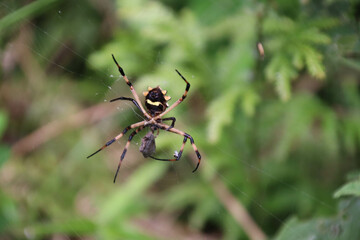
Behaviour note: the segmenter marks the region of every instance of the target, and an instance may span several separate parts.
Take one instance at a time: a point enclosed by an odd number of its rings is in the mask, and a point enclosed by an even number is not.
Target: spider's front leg
[[[129,86],[132,93],[137,103],[140,108],[140,109],[145,116],[149,119],[151,118],[149,114],[147,113],[142,105],[138,95],[137,94],[132,84],[128,79],[123,69],[118,63],[115,58],[113,54],[112,53],[112,57],[114,61],[117,66],[120,73],[127,84]]]
[[[124,97],[117,97],[119,98],[111,99],[110,102],[113,102],[119,100],[123,100],[132,101],[137,108],[141,111],[142,111],[142,110],[139,105],[136,101],[135,99]]]
[[[160,118],[166,114],[178,105],[185,99],[190,88],[190,84],[182,75],[179,71],[175,69],[175,70],[186,83],[186,86],[185,91],[181,98],[180,98],[166,110],[162,113],[156,117],[155,118],[155,119],[159,119]]]

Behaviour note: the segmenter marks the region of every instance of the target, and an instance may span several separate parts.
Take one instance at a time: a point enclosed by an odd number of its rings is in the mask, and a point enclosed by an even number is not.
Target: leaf
[[[124,212],[131,207],[134,206],[134,200],[139,198],[143,192],[153,184],[157,179],[161,177],[167,168],[168,165],[159,163],[160,162],[152,161],[144,164],[138,169],[120,190],[109,196],[108,196],[104,202],[98,217],[97,220],[100,225],[105,225],[120,218],[124,216]]]
[[[332,26],[335,20],[331,21],[329,20],[324,22],[318,21],[319,27],[311,23],[311,20],[295,21],[286,17],[280,17],[273,13],[265,20],[264,27],[264,33],[268,36],[265,44],[268,50],[270,62],[265,68],[267,79],[274,81],[276,89],[282,100],[287,101],[291,95],[291,81],[296,78],[301,70],[305,67],[309,73],[311,75],[318,79],[322,79],[325,78],[325,68],[322,60],[324,55],[316,49],[320,45],[327,45],[331,42],[331,38],[326,34],[320,31],[320,26]]]
[[[334,198],[339,198],[345,196],[349,196],[353,195],[356,196],[360,196],[360,179],[358,179],[358,180],[347,183],[344,185],[334,193]]]
[[[311,75],[319,79],[321,79],[325,78],[325,72],[323,64],[321,63],[322,57],[323,56],[312,48],[304,46],[304,56],[306,65],[308,70]]]
[[[10,148],[6,146],[2,145],[0,145],[0,167],[9,159],[10,155]]]
[[[76,218],[74,219],[69,219],[65,221],[61,222],[51,222],[49,223],[41,222],[41,224],[37,224],[24,230],[25,234],[31,238],[35,238],[37,239],[47,235],[50,235],[56,233],[60,233],[70,235],[87,235],[94,232],[96,228],[95,224],[91,221],[83,218]]]
[[[16,204],[16,201],[9,197],[4,193],[0,190],[0,233],[4,233],[11,225],[18,224],[19,220],[19,215],[18,208]]]
[[[0,167],[9,159],[10,155],[10,148],[4,145],[0,145]],[[8,118],[5,112],[0,110],[0,138],[4,133],[8,123]]]
[[[2,136],[7,126],[8,122],[8,118],[5,112],[1,110],[0,111],[0,137]]]
[[[260,96],[252,89],[247,89],[245,90],[241,97],[242,100],[241,104],[242,108],[247,116],[253,116],[255,112],[255,108],[256,106],[260,101]]]
[[[340,207],[338,216],[334,218],[332,217],[325,219],[314,219],[307,221],[301,221],[296,218],[291,218],[282,228],[277,237],[273,238],[276,240],[308,240],[312,239],[321,240],[341,240],[360,239],[360,230],[359,226],[358,217],[360,213],[360,198],[351,198],[351,199],[340,202]]]
[[[35,1],[11,13],[4,17],[0,20],[0,32],[5,32],[5,29],[18,22],[23,20],[37,15],[48,10],[49,6],[53,5],[61,1],[57,0],[38,0],[40,1]]]
[[[290,63],[287,59],[286,56],[282,55],[279,54],[274,57],[267,67],[265,71],[266,71],[266,75],[269,79],[274,81],[275,83],[276,89],[282,100],[285,101],[289,100],[291,93],[291,83],[290,85],[291,80],[297,76],[297,73],[295,69]]]
[[[207,114],[209,117],[208,132],[209,140],[213,143],[217,142],[220,136],[220,133],[223,127],[230,124],[233,118],[233,115],[237,99],[240,91],[235,88],[233,88],[224,93],[222,96],[214,100],[210,105],[208,109]]]

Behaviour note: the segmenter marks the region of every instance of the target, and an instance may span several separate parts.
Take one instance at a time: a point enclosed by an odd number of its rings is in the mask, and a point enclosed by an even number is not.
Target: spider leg
[[[116,173],[115,174],[113,182],[115,183],[120,167],[123,160],[126,154],[128,148],[133,137],[140,131],[144,128],[144,126],[140,126],[140,127],[136,129],[136,130],[131,133],[125,146],[119,161]]]
[[[166,110],[162,113],[156,117],[155,116],[155,120],[160,118],[166,114],[174,108],[179,104],[185,99],[190,88],[190,83],[183,77],[179,71],[175,69],[175,70],[186,83],[187,84],[185,90],[185,91],[181,98],[180,98]]]
[[[103,146],[99,149],[87,157],[88,158],[89,158],[96,154],[113,143],[118,140],[129,130],[133,128],[140,127],[138,126],[143,126],[145,122],[146,121],[142,121],[137,123],[136,123],[129,126],[124,129],[123,132],[118,135],[114,138],[109,141]]]
[[[195,144],[194,145],[194,140],[191,135],[188,134],[182,131],[175,128],[170,128],[172,129],[166,130],[183,136],[184,136],[183,144],[179,153],[177,157],[178,159],[181,157],[182,151],[186,142],[189,137],[190,141],[190,142],[197,156],[198,160],[198,162],[195,168],[192,172],[195,172],[198,168],[200,164],[201,160],[201,156]],[[165,124],[160,124],[159,122],[158,127],[159,125],[161,129],[165,130],[169,128],[169,126]]]
[[[128,86],[129,86],[131,91],[143,114],[149,119],[151,118],[149,114],[147,113],[142,105],[138,95],[137,94],[132,84],[128,79],[124,72],[124,71],[120,66],[116,60],[113,54],[112,53],[112,57],[114,61],[117,66],[119,71],[123,78],[126,82]]]
[[[139,105],[136,101],[135,99],[124,97],[120,97],[116,98],[109,101],[112,102],[119,100],[125,100],[132,101],[137,108],[141,111],[142,111]]]
[[[178,159],[165,159],[157,158],[152,156],[148,156],[151,158],[155,160],[162,161],[178,161]]]
[[[189,137],[185,136],[183,142],[183,143],[178,154],[176,156],[174,153],[174,157],[177,157],[173,159],[162,159],[151,156],[149,156],[150,158],[161,161],[176,161],[180,160],[180,159],[182,155],[183,150],[186,142],[188,138]]]
[[[176,118],[174,117],[167,117],[169,118],[164,118],[160,120],[165,121],[171,120],[172,122],[169,128],[165,130],[167,130],[167,131],[172,128],[174,127],[176,120]]]

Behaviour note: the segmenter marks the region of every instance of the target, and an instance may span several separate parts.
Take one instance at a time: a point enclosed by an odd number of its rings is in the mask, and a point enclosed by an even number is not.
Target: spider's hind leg
[[[89,158],[93,156],[101,151],[112,144],[116,141],[120,139],[127,131],[131,129],[139,126],[143,124],[145,122],[141,122],[134,124],[127,127],[123,130],[123,132],[118,135],[114,138],[109,141],[99,149],[90,155],[86,157]]]
[[[177,161],[180,160],[176,158],[172,159],[167,159],[157,158],[152,156],[148,156],[151,158],[155,160],[162,161]]]
[[[176,161],[180,160],[180,159],[182,155],[183,150],[188,137],[186,136],[185,135],[183,142],[182,147],[181,145],[180,151],[176,154],[175,152],[174,157],[176,158],[172,159],[162,159],[151,156],[148,156],[156,160],[163,161]]]
[[[200,164],[201,160],[201,156],[194,142],[194,140],[191,135],[188,134],[182,131],[175,128],[171,128],[169,129],[169,126],[164,124],[158,124],[161,128],[162,130],[166,130],[180,135],[184,136],[184,138],[182,146],[180,151],[178,154],[177,159],[180,159],[181,156],[187,139],[190,139],[190,142],[197,156],[198,160],[198,162],[195,168],[192,172],[195,172],[198,168]],[[169,130],[167,130],[168,128]]]
[[[136,130],[131,133],[125,146],[122,154],[120,158],[120,161],[119,161],[116,173],[114,177],[114,183],[115,183],[120,167],[123,160],[126,154],[128,148],[130,144],[130,143],[135,135],[144,128],[144,126],[140,126],[140,127],[136,129]]]
[[[175,69],[175,70],[181,78],[185,81],[186,85],[185,91],[183,95],[174,103],[171,106],[158,116],[156,117],[157,119],[160,118],[169,112],[178,105],[185,99],[190,88],[190,84],[185,78],[179,71]]]

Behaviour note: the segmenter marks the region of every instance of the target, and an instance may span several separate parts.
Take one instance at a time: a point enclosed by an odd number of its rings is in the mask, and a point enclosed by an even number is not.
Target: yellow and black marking
[[[152,117],[156,116],[160,114],[165,111],[168,106],[168,102],[171,98],[170,96],[166,96],[167,90],[162,90],[159,86],[154,88],[148,87],[148,91],[146,92],[142,92],[145,97],[145,106],[149,112]]]

